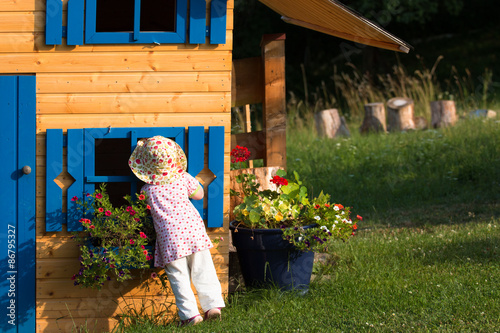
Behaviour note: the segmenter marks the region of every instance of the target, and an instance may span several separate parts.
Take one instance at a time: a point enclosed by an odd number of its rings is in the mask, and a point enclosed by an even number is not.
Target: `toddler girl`
[[[198,212],[189,199],[199,200],[203,198],[203,189],[197,180],[186,172],[187,161],[184,152],[176,142],[161,136],[156,136],[151,138],[139,141],[128,162],[131,169],[138,178],[146,183],[141,189],[147,196],[147,201],[150,206],[157,237],[155,251],[154,267],[164,267],[175,297],[182,325],[193,325],[203,321],[199,313],[197,303],[191,285],[191,281],[197,290],[201,307],[205,312],[204,319],[221,318],[221,309],[224,305],[221,293],[221,286],[219,282],[209,249],[214,247],[206,232],[204,223]]]

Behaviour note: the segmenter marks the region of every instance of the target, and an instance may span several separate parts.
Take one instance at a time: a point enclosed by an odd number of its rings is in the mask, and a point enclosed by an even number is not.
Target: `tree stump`
[[[433,128],[438,128],[442,127],[453,126],[456,122],[457,118],[456,114],[456,110],[454,101],[448,100],[440,100],[438,101],[434,101],[430,103],[431,111],[431,124]]]
[[[424,117],[420,116],[419,116],[414,118],[415,128],[419,130],[424,130],[428,128],[428,123],[427,121]]]
[[[387,132],[386,121],[386,116],[385,107],[383,103],[370,103],[364,105],[365,114],[363,122],[360,128],[360,133],[366,133],[371,131],[376,132]]]
[[[333,138],[337,136],[350,136],[350,133],[347,127],[344,117],[339,115],[338,109],[328,109],[317,112],[314,116],[316,128],[319,136],[322,137]]]
[[[402,131],[411,130],[415,129],[414,116],[414,103],[412,99],[408,98],[400,97],[390,99],[387,103],[387,126],[389,131]]]

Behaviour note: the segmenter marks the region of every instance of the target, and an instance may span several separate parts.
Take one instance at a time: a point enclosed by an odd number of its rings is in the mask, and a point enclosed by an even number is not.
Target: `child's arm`
[[[190,196],[191,199],[196,200],[201,200],[204,196],[204,191],[200,184],[198,187]]]

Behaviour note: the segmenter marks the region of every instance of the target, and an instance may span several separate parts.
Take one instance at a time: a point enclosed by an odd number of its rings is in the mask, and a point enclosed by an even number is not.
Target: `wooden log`
[[[402,131],[411,130],[415,129],[414,116],[414,104],[413,100],[409,98],[400,97],[396,97],[391,99],[387,102],[387,125],[388,131]]]
[[[439,128],[443,127],[452,126],[456,123],[457,118],[456,113],[455,102],[451,100],[441,100],[437,101],[430,102],[431,110],[431,124],[433,128]]]
[[[419,116],[414,118],[415,128],[419,130],[424,130],[428,128],[428,123],[426,119],[427,118],[421,117],[423,116]]]
[[[319,136],[322,137],[333,138],[337,136],[350,136],[350,133],[347,127],[344,117],[339,115],[338,109],[328,109],[317,112],[314,116],[316,128]]]
[[[362,125],[360,128],[360,133],[365,133],[373,131],[374,132],[387,132],[386,119],[386,115],[384,103],[376,102],[374,103],[364,104],[365,116]]]

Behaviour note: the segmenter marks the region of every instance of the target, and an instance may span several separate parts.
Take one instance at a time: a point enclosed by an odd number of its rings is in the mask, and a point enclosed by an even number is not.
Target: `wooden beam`
[[[261,57],[254,57],[252,58],[248,58],[236,60],[233,61],[232,74],[232,102],[231,100],[232,107],[242,106],[248,104],[255,104],[263,102],[262,75],[262,64]]]
[[[271,35],[264,35],[261,44],[264,73],[263,127],[265,132],[266,154],[264,161],[265,166],[278,166],[286,168],[286,103],[285,80],[285,34],[275,34]]]

